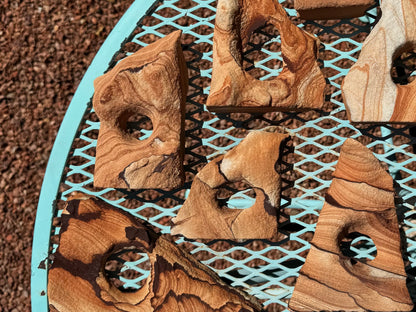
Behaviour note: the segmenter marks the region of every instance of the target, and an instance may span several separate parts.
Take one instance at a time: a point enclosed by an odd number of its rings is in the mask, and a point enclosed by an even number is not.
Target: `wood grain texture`
[[[363,16],[368,8],[375,4],[375,0],[345,0],[341,1],[337,0],[294,0],[294,7],[298,12],[300,17],[304,19],[313,20],[342,19],[344,19],[356,17]]]
[[[276,0],[218,0],[217,15],[215,24],[213,48],[213,70],[211,88],[207,103],[208,109],[220,112],[227,112],[288,111],[295,111],[321,108],[323,104],[323,93],[325,86],[325,80],[316,60],[319,43],[318,39],[292,24],[282,6]],[[261,81],[254,78],[242,68],[243,59],[242,54],[243,47],[249,39],[251,32],[265,24],[272,24],[279,30],[281,37],[281,48],[284,65],[282,72],[275,79],[268,81]]]
[[[406,286],[406,275],[400,247],[400,236],[394,200],[393,180],[381,167],[378,161],[368,149],[355,140],[347,139],[342,148],[332,183],[327,193],[325,203],[320,215],[309,253],[299,275],[289,306],[292,311],[409,311],[414,308]],[[348,257],[341,252],[340,245],[342,240],[354,231],[369,236],[374,242],[377,249],[377,256],[372,260],[361,260]]]
[[[187,70],[180,43],[181,32],[177,31],[141,49],[119,63],[110,71],[94,81],[95,90],[93,105],[101,123],[97,145],[97,152],[94,177],[94,187],[105,187],[139,189],[148,188],[173,189],[182,185],[184,180],[183,164],[184,134],[184,110],[186,98],[188,81]],[[134,114],[138,114],[149,117],[153,124],[153,131],[150,137],[141,141],[126,132],[128,117]]]
[[[253,131],[237,146],[223,156],[218,157],[206,165],[195,177],[188,197],[184,204],[179,211],[177,217],[172,220],[174,224],[171,231],[172,234],[181,234],[189,238],[200,239],[261,239],[276,240],[278,233],[278,221],[277,217],[280,200],[281,179],[276,169],[280,156],[280,150],[282,143],[289,138],[287,134],[278,133],[276,128],[272,127],[264,131]],[[244,181],[252,187],[256,194],[256,201],[252,207],[245,209],[233,209],[221,207],[216,196],[219,188],[229,183]]]
[[[342,87],[343,96],[349,118],[353,122],[416,122],[416,80],[406,85],[396,85],[391,78],[391,72],[394,58],[415,45],[416,37],[416,2],[412,0],[383,0],[381,3],[382,17],[366,39],[363,45],[358,61],[354,64],[344,80]]]
[[[254,298],[222,282],[216,274],[201,264],[190,255],[128,214],[97,199],[79,196],[69,201],[62,217],[62,226],[59,246],[54,256],[53,263],[48,276],[48,298],[52,309],[59,312],[100,311],[137,311],[144,312],[157,311],[182,312],[207,311],[224,312],[259,311],[262,307]],[[151,269],[151,273],[142,287],[134,292],[123,292],[108,282],[104,273],[104,265],[110,254],[127,247],[133,247],[148,255]]]

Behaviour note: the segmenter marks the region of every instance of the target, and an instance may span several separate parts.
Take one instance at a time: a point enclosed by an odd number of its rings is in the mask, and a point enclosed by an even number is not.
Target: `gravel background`
[[[0,6],[0,173],[0,311],[30,311],[30,263],[33,228],[39,194],[48,158],[60,124],[76,88],[97,51],[113,27],[133,0],[120,1],[112,0],[59,0],[22,0],[18,1],[2,0]]]

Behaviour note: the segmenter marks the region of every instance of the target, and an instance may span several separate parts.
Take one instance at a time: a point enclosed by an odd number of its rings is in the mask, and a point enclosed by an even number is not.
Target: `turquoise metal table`
[[[293,290],[295,278],[304,262],[326,190],[329,186],[341,145],[347,137],[352,137],[367,145],[390,172],[397,182],[397,192],[403,200],[396,206],[406,240],[404,258],[408,275],[408,285],[416,301],[416,212],[413,207],[416,200],[416,164],[413,147],[416,142],[412,127],[400,125],[367,125],[355,127],[347,121],[341,94],[340,85],[350,66],[355,62],[363,40],[376,20],[377,8],[372,8],[363,18],[319,23],[312,21],[301,23],[296,17],[296,13],[285,0],[280,0],[295,23],[319,36],[322,43],[320,52],[323,71],[327,77],[328,87],[324,111],[301,113],[231,114],[211,114],[203,107],[209,90],[212,62],[212,42],[216,2],[212,0],[136,0],[115,27],[97,54],[81,82],[71,102],[56,139],[46,171],[39,201],[33,240],[31,294],[33,311],[48,311],[47,284],[47,269],[57,245],[54,239],[59,232],[59,219],[63,203],[72,192],[81,192],[96,196],[148,222],[163,233],[170,233],[169,222],[183,203],[197,170],[210,160],[237,145],[249,130],[272,125],[284,126],[293,135],[293,146],[286,151],[286,161],[282,167],[283,183],[280,224],[281,240],[275,243],[263,241],[215,241],[205,244],[180,237],[175,240],[234,287],[240,287],[262,300],[267,311],[284,310]],[[190,74],[190,88],[187,99],[185,168],[187,173],[187,182],[183,188],[171,192],[161,191],[97,189],[92,186],[96,144],[99,122],[92,108],[93,81],[126,56],[176,29],[183,30],[183,47]],[[279,75],[281,56],[278,47],[280,43],[278,35],[266,27],[254,36],[245,51],[246,70],[263,80]],[[149,273],[139,265],[145,260],[124,263],[119,273],[128,270],[137,271],[133,279],[119,274],[115,276],[125,289],[137,289]],[[231,185],[229,189],[235,192],[226,202],[229,207],[239,209],[250,206],[254,199],[250,190]],[[373,258],[376,248],[367,238],[361,237],[352,242],[351,249],[356,258]],[[147,137],[152,131],[143,131],[142,139]]]

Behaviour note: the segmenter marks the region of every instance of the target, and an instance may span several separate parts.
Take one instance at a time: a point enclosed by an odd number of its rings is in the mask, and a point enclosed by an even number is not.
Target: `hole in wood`
[[[134,247],[130,248],[128,247],[113,253],[108,257],[104,267],[104,273],[109,283],[123,292],[134,292],[140,289],[146,282],[147,277],[150,275],[151,266],[148,255]]]
[[[141,114],[137,114],[133,115],[128,118],[126,126],[127,126],[126,130],[129,135],[140,140],[144,140],[148,138],[152,134],[153,126],[153,125],[149,117],[140,115]]]
[[[216,198],[218,202],[220,207],[224,208],[237,209],[245,209],[249,208],[254,205],[256,199],[256,195],[254,190],[244,181],[239,181],[241,182],[228,183],[217,189]]]
[[[374,260],[377,254],[377,249],[372,239],[368,236],[358,232],[352,232],[342,239],[339,246],[340,246],[341,253],[345,256],[350,258],[351,263],[354,265],[358,262],[368,262]]]
[[[415,80],[416,74],[416,46],[412,45],[408,45],[403,48],[399,49],[398,53],[394,56],[392,68],[391,72],[391,76],[394,83],[401,85],[406,85],[410,83]]]
[[[140,140],[144,140],[150,137],[153,131],[153,126],[152,122],[150,118],[144,115],[137,113],[126,112],[120,116],[119,120],[119,124],[122,131],[129,136],[136,139]]]
[[[281,51],[280,34],[277,28],[272,25],[268,25],[260,29],[259,29],[252,33],[248,42],[243,48],[243,68],[254,78],[267,81],[275,78],[283,67],[283,63],[281,57]],[[267,62],[264,60],[270,58]]]

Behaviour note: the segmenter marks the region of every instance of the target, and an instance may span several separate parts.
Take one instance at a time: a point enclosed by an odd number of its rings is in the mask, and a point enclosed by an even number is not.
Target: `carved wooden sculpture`
[[[214,33],[213,54],[213,70],[211,88],[207,103],[207,107],[211,110],[223,112],[245,111],[249,112],[266,111],[295,111],[309,109],[320,109],[323,103],[323,93],[325,85],[324,77],[320,70],[316,60],[319,43],[318,39],[292,24],[282,6],[276,0],[218,0],[217,13]],[[242,47],[248,42],[251,32],[267,23],[273,24],[279,31],[281,36],[281,47],[284,66],[279,76],[269,81],[261,81],[254,78],[242,68],[243,59],[242,54]]]
[[[364,16],[366,10],[371,6],[375,4],[375,0],[345,0],[341,1],[337,0],[295,0],[294,5],[295,8],[298,12],[300,17],[304,19],[313,20],[318,19],[338,19],[351,18],[360,16]]]
[[[389,174],[382,169],[378,161],[368,149],[356,141],[348,139],[342,147],[334,178],[326,196],[326,200],[319,219],[309,253],[299,275],[289,307],[294,311],[411,311],[413,306],[406,285],[406,276],[400,246],[400,235],[394,201],[393,181]],[[340,249],[340,243],[348,234],[356,232],[369,236],[374,242],[377,249],[377,256],[372,261],[360,261],[343,255]]]
[[[68,311],[138,311],[142,312],[159,311],[190,311],[259,311],[262,307],[254,298],[236,289],[229,287],[212,272],[187,253],[126,213],[94,198],[79,198],[70,200],[62,217],[62,226],[59,246],[54,256],[54,260],[48,276],[48,298],[52,309],[59,312]],[[108,282],[104,274],[104,265],[109,254],[127,247],[134,247],[147,254],[151,265],[151,273],[142,287],[135,292],[123,292]]]
[[[189,238],[208,239],[264,239],[275,240],[277,236],[277,215],[280,199],[281,180],[276,168],[276,164],[279,159],[281,143],[287,139],[288,135],[275,132],[276,128],[269,128],[268,131],[253,131],[236,147],[223,156],[218,157],[209,163],[196,175],[191,188],[189,196],[179,211],[178,215],[173,220],[172,234],[181,234]],[[256,194],[256,201],[252,207],[245,209],[239,209],[221,208],[216,197],[218,189],[227,183],[241,181],[243,180],[252,186]]]
[[[107,73],[94,81],[95,91],[93,102],[94,108],[101,122],[97,148],[97,153],[94,178],[94,186],[99,187],[128,188],[133,189],[150,188],[173,189],[182,185],[184,179],[183,164],[183,157],[184,141],[183,137],[184,109],[187,91],[187,70],[180,44],[181,31],[177,31],[144,48],[123,60]],[[134,114],[139,114],[149,117],[153,124],[153,132],[148,139],[140,141],[126,133],[128,117]]]
[[[391,78],[391,72],[394,58],[415,45],[416,37],[416,2],[412,0],[383,0],[381,3],[382,17],[366,39],[363,46],[359,59],[345,78],[342,87],[344,100],[349,118],[353,122],[416,122],[416,80],[407,85],[396,85]]]

